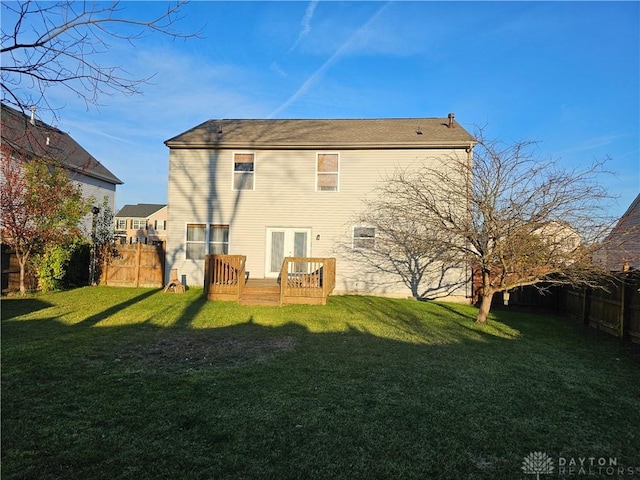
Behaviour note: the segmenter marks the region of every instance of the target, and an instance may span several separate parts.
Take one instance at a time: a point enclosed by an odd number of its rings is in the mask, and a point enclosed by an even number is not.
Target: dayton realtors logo
[[[554,470],[554,464],[553,459],[543,452],[532,452],[524,458],[522,468],[522,469],[525,474],[536,474],[536,480],[540,480],[540,474],[552,474]]]
[[[536,475],[536,480],[540,480],[540,475],[548,475],[556,473],[562,478],[571,477],[595,477],[600,478],[617,476],[616,478],[627,476],[640,476],[640,467],[631,467],[620,465],[617,458],[613,457],[597,457],[593,456],[577,457],[559,457],[555,460],[544,452],[530,452],[524,459],[521,469],[525,474]]]

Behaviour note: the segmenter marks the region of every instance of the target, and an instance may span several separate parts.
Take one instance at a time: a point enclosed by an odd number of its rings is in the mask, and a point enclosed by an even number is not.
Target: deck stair
[[[243,287],[239,300],[239,304],[246,305],[276,306],[280,305],[280,287],[275,279],[249,279]]]

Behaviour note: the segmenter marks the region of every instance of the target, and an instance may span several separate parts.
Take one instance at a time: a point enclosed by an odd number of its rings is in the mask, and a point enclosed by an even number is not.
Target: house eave
[[[477,142],[432,142],[410,143],[405,142],[399,143],[361,143],[345,144],[325,143],[303,144],[265,144],[248,142],[202,143],[190,143],[166,141],[165,144],[169,149],[200,149],[204,150],[243,149],[268,150],[324,150],[328,149],[345,150],[382,150],[415,149],[472,149]]]

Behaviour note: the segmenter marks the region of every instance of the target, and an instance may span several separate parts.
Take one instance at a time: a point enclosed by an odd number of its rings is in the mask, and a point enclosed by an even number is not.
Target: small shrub
[[[75,240],[68,244],[48,246],[44,253],[37,255],[33,257],[33,264],[38,280],[39,289],[44,292],[48,292],[62,289],[69,286],[74,286],[78,285],[77,279],[82,277],[78,275],[84,268],[82,266],[82,251],[87,249],[81,240]]]

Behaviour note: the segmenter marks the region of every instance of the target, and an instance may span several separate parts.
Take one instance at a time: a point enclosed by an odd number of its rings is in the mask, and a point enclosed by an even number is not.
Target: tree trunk
[[[483,271],[482,280],[483,280],[481,301],[478,314],[476,318],[476,323],[486,323],[487,319],[490,309],[494,292],[490,284],[490,273],[487,271]]]
[[[19,284],[20,294],[23,295],[26,293],[25,281],[25,277],[26,261],[22,262],[19,258],[20,273],[19,274]]]
[[[29,253],[25,253],[19,254],[16,247],[16,255],[20,269],[19,276],[19,284],[20,294],[23,295],[26,293],[25,280],[25,276],[27,261],[29,257]]]
[[[482,295],[481,302],[478,314],[476,318],[476,323],[486,323],[492,302],[493,292]]]

